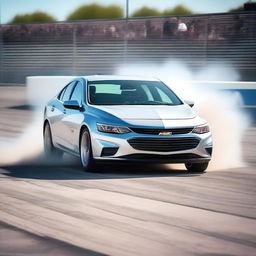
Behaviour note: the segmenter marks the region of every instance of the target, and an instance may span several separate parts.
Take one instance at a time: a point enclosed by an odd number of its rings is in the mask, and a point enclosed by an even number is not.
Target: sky
[[[39,10],[44,11],[54,16],[57,20],[61,21],[65,19],[73,10],[83,4],[98,3],[103,5],[107,5],[114,4],[121,6],[125,11],[126,0],[0,0],[0,14],[1,18],[0,22],[4,24],[8,23],[16,14],[20,14],[29,13]],[[246,0],[150,0],[129,0],[129,13],[133,12],[137,9],[143,6],[147,6],[159,9],[161,11],[167,8],[171,8],[179,4],[183,4],[195,12],[202,13],[210,13],[225,12],[230,9],[235,8],[248,1]]]

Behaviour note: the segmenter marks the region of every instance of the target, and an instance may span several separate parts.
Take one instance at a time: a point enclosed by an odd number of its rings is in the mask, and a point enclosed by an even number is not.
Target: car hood
[[[139,105],[133,106],[134,105],[116,106],[97,106],[97,108],[109,113],[123,120],[177,120],[192,119],[196,117],[195,113],[186,103],[181,105],[166,105],[162,106],[156,105],[152,106],[152,105],[143,106]]]
[[[187,126],[200,124],[206,122],[198,117],[191,107],[186,104],[181,105],[170,105],[158,106],[160,105],[155,106],[149,105],[151,106],[141,106],[136,105],[136,106],[129,105],[122,106],[118,105],[114,106],[93,106],[114,116],[131,125],[148,126],[160,126],[164,127],[169,126]]]

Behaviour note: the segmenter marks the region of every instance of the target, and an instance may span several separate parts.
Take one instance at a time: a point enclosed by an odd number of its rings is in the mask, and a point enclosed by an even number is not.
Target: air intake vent
[[[199,142],[199,139],[190,137],[185,137],[183,138],[133,138],[128,140],[129,143],[134,149],[146,151],[167,152],[178,151],[192,149],[198,146]]]
[[[206,148],[207,153],[211,156],[212,154],[212,147],[208,147],[210,148]]]
[[[101,155],[102,157],[107,156],[111,156],[116,154],[118,150],[118,148],[107,147],[103,148],[102,152],[101,153]]]

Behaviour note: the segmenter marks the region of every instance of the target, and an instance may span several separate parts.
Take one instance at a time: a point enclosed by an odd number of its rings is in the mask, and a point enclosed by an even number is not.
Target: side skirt
[[[70,149],[59,144],[55,145],[61,150],[65,152],[73,155],[77,157],[80,157],[79,153],[76,152]]]

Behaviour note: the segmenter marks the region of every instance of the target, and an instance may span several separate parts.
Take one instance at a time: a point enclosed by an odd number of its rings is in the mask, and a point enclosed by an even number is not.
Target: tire
[[[63,152],[55,148],[52,142],[52,136],[50,127],[49,123],[46,123],[44,130],[44,149],[45,155],[47,159],[58,159],[62,158],[63,154]]]
[[[203,162],[205,163],[186,163],[185,165],[188,171],[191,172],[198,173],[202,173],[206,170],[208,166],[208,162]]]
[[[80,158],[83,169],[86,171],[92,172],[95,171],[95,162],[93,158],[92,151],[90,134],[87,128],[85,128],[82,132],[80,138]]]

